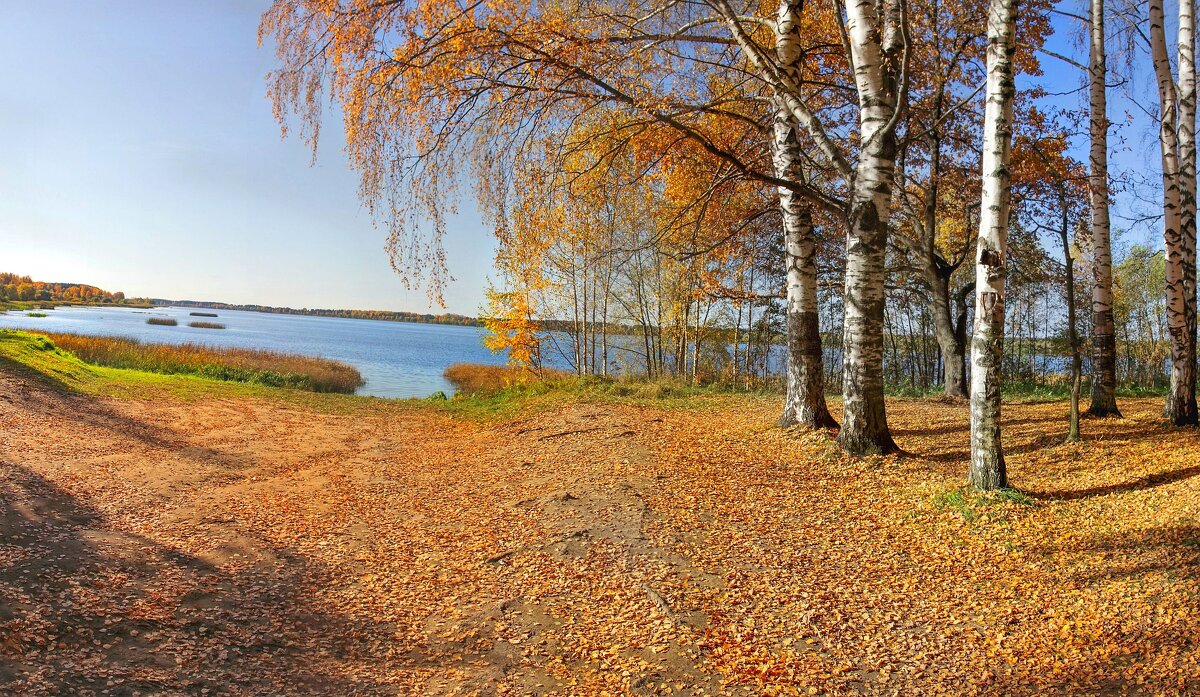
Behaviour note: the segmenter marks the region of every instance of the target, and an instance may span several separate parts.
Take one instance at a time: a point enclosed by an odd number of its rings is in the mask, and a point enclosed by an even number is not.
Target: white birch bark
[[[1090,98],[1090,173],[1089,178],[1091,243],[1093,252],[1092,325],[1093,374],[1090,413],[1096,416],[1121,416],[1116,401],[1116,351],[1112,297],[1112,272],[1107,155],[1109,122],[1106,115],[1107,78],[1105,35],[1104,0],[1090,0],[1090,41],[1089,64]]]
[[[1013,105],[1015,90],[1012,56],[1015,49],[1016,0],[990,0],[987,29],[988,42],[985,115],[982,166],[982,192],[976,266],[976,304],[972,351],[971,400],[971,459],[968,480],[977,490],[992,490],[1008,486],[1001,441],[1001,360],[1003,352],[1007,233],[1010,208],[1010,158]]]
[[[782,427],[799,426],[811,428],[837,427],[825,401],[824,373],[817,296],[816,247],[810,207],[795,191],[786,187],[778,187],[785,238],[785,258],[787,274],[787,317],[786,394],[784,408],[779,423]],[[776,109],[773,138],[773,151],[776,174],[780,179],[802,183],[801,155],[796,124],[787,106],[779,102]],[[800,0],[784,0],[779,7],[776,28],[776,49],[779,66],[797,85],[800,81],[798,66],[801,50]]]
[[[1178,140],[1179,149],[1178,182],[1180,201],[1179,231],[1181,264],[1180,277],[1182,288],[1183,322],[1182,357],[1173,363],[1167,416],[1177,425],[1197,425],[1196,382],[1196,238],[1197,232],[1196,133],[1195,0],[1180,0],[1178,28],[1178,65],[1179,69],[1178,92],[1179,107]]]
[[[1160,99],[1160,137],[1164,206],[1164,227],[1167,323],[1171,344],[1171,386],[1164,410],[1167,418],[1179,424],[1195,421],[1195,398],[1186,391],[1188,372],[1194,373],[1194,367],[1189,365],[1189,332],[1186,271],[1187,252],[1182,235],[1180,173],[1180,151],[1177,104],[1178,94],[1172,73],[1166,41],[1162,0],[1149,0],[1148,11],[1152,60]],[[1181,18],[1191,24],[1191,13],[1182,7],[1191,3],[1181,3]],[[1192,101],[1194,106],[1194,77],[1192,84]]]
[[[896,153],[896,128],[901,100],[905,99],[909,48],[903,0],[844,0],[849,63],[854,73],[859,104],[859,130],[860,156],[853,168],[826,128],[802,100],[797,80],[779,67],[748,34],[729,0],[706,0],[722,18],[753,69],[776,90],[777,105],[784,107],[850,188],[849,201],[836,203],[848,217],[843,354],[843,424],[837,440],[850,455],[893,452],[897,450],[887,425],[883,389],[883,325],[885,254]],[[812,189],[806,193],[814,201],[832,210],[835,199]],[[799,13],[799,3],[790,3],[791,13]]]
[[[860,139],[863,144],[853,182],[847,238],[844,305],[843,380],[843,418],[838,440],[843,449],[854,455],[897,451],[886,420],[883,385],[883,349],[885,257],[896,153],[895,120],[897,107],[897,57],[903,37],[903,27],[895,27],[894,15],[884,22],[872,0],[850,0],[846,3],[847,29],[859,102]]]

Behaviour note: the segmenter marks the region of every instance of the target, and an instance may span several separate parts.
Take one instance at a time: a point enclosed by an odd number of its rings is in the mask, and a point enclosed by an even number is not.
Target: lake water
[[[505,364],[506,356],[492,353],[482,345],[483,328],[424,324],[190,308],[162,307],[147,309],[92,307],[64,307],[46,311],[46,318],[27,317],[24,311],[0,312],[0,328],[39,330],[87,335],[131,337],[145,342],[178,344],[190,342],[223,347],[255,348],[328,358],[351,364],[360,371],[366,383],[357,393],[391,398],[424,397],[440,390],[450,394],[454,388],[441,376],[445,368],[454,363]],[[187,322],[200,320],[226,324],[225,330],[187,328]],[[145,323],[152,316],[176,318],[178,326],[156,326]],[[191,317],[190,311],[217,312],[219,318]]]

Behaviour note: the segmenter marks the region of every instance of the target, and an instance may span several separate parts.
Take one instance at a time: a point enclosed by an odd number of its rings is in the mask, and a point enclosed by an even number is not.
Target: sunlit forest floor
[[[427,402],[395,402],[203,383],[191,378],[138,379],[124,372],[51,365],[29,370],[7,360],[0,367],[0,694],[104,694],[906,694],[1200,694],[1200,436],[1161,425],[1158,399],[1123,400],[1124,420],[1084,421],[1085,443],[1063,446],[1065,403],[1008,405],[1005,430],[1011,481],[1022,493],[982,500],[962,491],[968,445],[966,407],[929,400],[894,400],[889,405],[897,439],[910,455],[851,462],[839,459],[826,434],[783,433],[774,428],[775,398],[727,396],[665,400],[542,395],[521,407],[490,413]]]

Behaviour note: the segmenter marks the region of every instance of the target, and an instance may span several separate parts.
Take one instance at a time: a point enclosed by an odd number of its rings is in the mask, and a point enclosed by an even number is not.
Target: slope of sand
[[[1049,693],[1200,694],[1200,484],[1197,435],[1160,427],[1155,399],[1122,404],[1128,419],[1083,424],[1093,440],[1082,448],[1060,445],[1062,404],[1009,407],[1010,468],[1031,501],[976,501],[955,493],[965,467],[965,407],[903,400],[891,406],[897,438],[910,457],[843,462],[821,434],[783,434],[771,428],[772,400],[720,398],[693,409],[567,402],[549,411],[488,423],[460,421],[428,408],[369,400],[339,411],[268,398],[123,400],[62,394],[26,378],[0,374],[0,693],[25,695],[676,694],[1044,694]]]

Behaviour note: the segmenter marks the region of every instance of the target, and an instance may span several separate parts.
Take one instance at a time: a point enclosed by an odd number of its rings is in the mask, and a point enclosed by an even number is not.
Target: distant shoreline
[[[463,326],[481,326],[482,322],[477,318],[451,313],[442,314],[420,313],[400,311],[319,309],[279,307],[184,300],[171,300],[155,298],[151,300],[153,306],[160,307],[168,306],[222,310],[256,312],[270,314],[281,314],[385,321]]]

